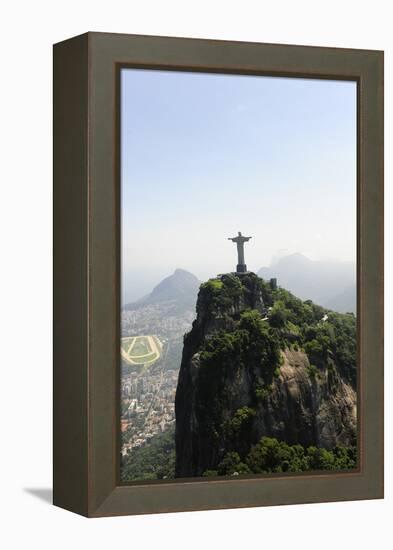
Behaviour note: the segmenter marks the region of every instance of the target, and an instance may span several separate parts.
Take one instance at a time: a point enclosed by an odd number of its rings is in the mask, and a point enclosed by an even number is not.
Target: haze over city
[[[247,268],[257,271],[276,257],[299,252],[314,260],[331,259],[354,262],[356,253],[356,84],[351,82],[225,75],[122,69],[121,131],[122,221],[122,302],[137,299],[177,268],[189,270],[202,280],[220,273],[233,271],[236,263],[236,246],[226,239],[239,231],[252,238],[245,246]]]

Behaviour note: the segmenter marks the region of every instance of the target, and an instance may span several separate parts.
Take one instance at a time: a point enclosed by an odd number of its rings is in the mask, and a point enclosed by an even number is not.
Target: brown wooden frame
[[[346,500],[383,498],[383,52],[373,51],[97,33],[88,33],[54,45],[54,465],[54,504],[89,517]],[[118,89],[120,69],[124,66],[210,72],[355,80],[358,87],[358,356],[359,441],[360,463],[357,471],[212,480],[193,479],[120,485],[118,472],[119,430],[119,269],[120,265],[119,194],[119,128]]]

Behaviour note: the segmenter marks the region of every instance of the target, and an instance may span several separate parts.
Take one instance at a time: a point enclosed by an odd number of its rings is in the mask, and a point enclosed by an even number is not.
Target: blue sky
[[[355,260],[356,250],[356,84],[352,82],[123,69],[121,83],[122,268],[123,276],[123,301],[132,300],[149,291],[153,285],[179,267],[189,270],[203,280],[216,274],[233,270],[236,263],[235,245],[226,239],[239,231],[254,237],[246,246],[246,261],[250,270],[256,271],[277,255],[301,252],[313,259]]]

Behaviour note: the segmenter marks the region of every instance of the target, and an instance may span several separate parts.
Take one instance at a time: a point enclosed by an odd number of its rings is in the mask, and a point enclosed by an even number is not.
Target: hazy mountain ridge
[[[271,265],[260,268],[258,275],[264,279],[277,278],[278,285],[286,288],[300,298],[304,300],[310,299],[314,302],[327,308],[341,313],[350,312],[356,313],[356,271],[355,264],[351,262],[329,261],[318,261],[312,260],[301,254],[297,253],[280,258]],[[179,268],[155,286],[151,292],[138,300],[125,304],[123,310],[137,310],[150,305],[161,305],[175,314],[194,309],[200,283],[197,277],[190,272]]]
[[[279,285],[287,289],[303,300],[309,299],[322,306],[342,313],[349,312],[356,313],[356,269],[354,263],[329,260],[321,261],[311,260],[302,254],[296,253],[281,258],[268,267],[262,267],[257,274],[264,279],[277,278]]]
[[[326,302],[326,307],[334,311],[343,312],[352,312],[356,313],[356,304],[357,300],[356,291],[356,283],[348,287],[338,294]]]
[[[200,282],[192,273],[182,269],[176,269],[173,274],[165,278],[157,285],[153,289],[151,293],[134,302],[129,303],[124,306],[123,310],[137,310],[150,305],[155,305],[162,304],[170,307],[170,309],[180,313],[190,309],[194,309]]]

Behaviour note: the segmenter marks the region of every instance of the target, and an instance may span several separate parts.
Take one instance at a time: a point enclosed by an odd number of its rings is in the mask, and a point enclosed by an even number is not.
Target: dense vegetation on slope
[[[356,318],[352,313],[342,314],[333,312],[315,304],[309,300],[304,302],[283,288],[271,289],[269,284],[251,273],[241,279],[233,275],[226,275],[219,279],[211,279],[201,287],[198,303],[212,313],[222,311],[225,317],[225,310],[230,308],[233,299],[240,298],[244,293],[249,299],[248,307],[240,316],[239,330],[234,333],[223,330],[214,335],[213,339],[208,341],[205,346],[206,353],[201,356],[203,362],[209,358],[209,353],[213,353],[218,361],[225,362],[229,352],[239,352],[242,343],[248,345],[244,338],[249,339],[255,350],[246,350],[254,353],[258,344],[262,350],[265,345],[277,354],[277,345],[283,350],[291,347],[303,349],[308,356],[311,364],[321,367],[326,365],[331,368],[336,367],[345,378],[353,384],[356,382]],[[269,310],[263,321],[261,313],[253,309],[253,298],[259,289],[265,305]],[[277,365],[277,356],[266,359]],[[224,352],[228,344],[230,349]]]
[[[150,441],[141,447],[132,450],[132,452],[121,458],[121,480],[124,482],[151,479],[165,479],[174,477],[175,459],[174,428],[173,426],[163,433],[152,437]]]
[[[347,448],[339,446],[330,451],[312,446],[305,448],[301,445],[289,445],[274,438],[264,437],[253,447],[243,461],[237,452],[228,452],[218,466],[217,470],[206,470],[203,475],[206,476],[252,474],[316,471],[321,470],[342,470],[356,468],[356,447]]]
[[[310,363],[318,367],[322,367],[326,365],[332,369],[336,367],[342,376],[352,384],[356,384],[356,318],[352,313],[342,314],[327,310],[309,301],[303,302],[284,289],[279,288],[271,293],[273,306],[269,316],[269,325],[276,329],[276,333],[280,339],[282,347],[292,345],[302,347],[309,358]]]
[[[356,321],[354,314],[339,314],[325,309],[309,301],[304,302],[282,288],[275,289],[253,273],[241,276],[230,274],[212,279],[201,285],[197,305],[197,318],[190,333],[185,336],[183,358],[176,399],[177,425],[176,429],[177,461],[176,476],[200,475],[209,470],[224,472],[223,460],[237,455],[243,472],[287,471],[305,471],[316,468],[316,456],[321,456],[321,469],[354,467],[356,459],[352,448],[356,443]],[[278,456],[285,456],[273,470],[262,462],[258,467],[250,455],[265,436],[271,436],[264,442],[276,441],[279,451]],[[291,453],[296,455],[292,461],[288,457]],[[349,451],[343,450],[342,441]]]
[[[356,447],[345,448],[339,446],[330,451],[322,448],[312,447],[305,448],[299,444],[291,446],[274,438],[264,437],[254,446],[243,460],[237,452],[228,452],[215,470],[206,470],[202,476],[210,476],[276,473],[285,472],[299,472],[325,470],[342,470],[356,467]],[[122,482],[137,481],[151,479],[171,479],[175,477],[175,449],[174,430],[172,428],[162,434],[155,436],[144,446],[133,450],[130,454],[122,458],[121,477]]]
[[[183,461],[190,461],[190,469],[176,475],[202,475],[206,476],[350,469],[356,467],[356,441],[353,437],[346,445],[337,444],[329,447],[312,443],[315,430],[319,429],[315,419],[319,412],[309,405],[323,398],[327,404],[334,403],[334,409],[325,408],[325,417],[338,416],[337,426],[341,423],[341,413],[346,414],[337,404],[342,397],[343,384],[356,389],[356,317],[352,314],[339,314],[325,309],[309,301],[304,302],[282,288],[272,289],[270,284],[253,274],[240,277],[228,274],[201,284],[197,305],[198,317],[191,332],[185,335],[180,389],[177,398],[178,446],[183,445]],[[167,432],[153,437],[149,442],[122,458],[122,481],[175,478],[175,436],[172,428]],[[288,393],[282,378],[282,369],[289,353],[301,359],[296,370],[301,381],[301,371],[306,373],[307,384],[299,390],[300,406],[279,397]],[[288,421],[287,437],[271,435],[272,428]],[[306,414],[305,418],[298,423],[299,416]],[[293,426],[285,417],[293,418]],[[196,425],[191,424],[193,417],[197,419]],[[290,405],[295,408],[283,410]]]

